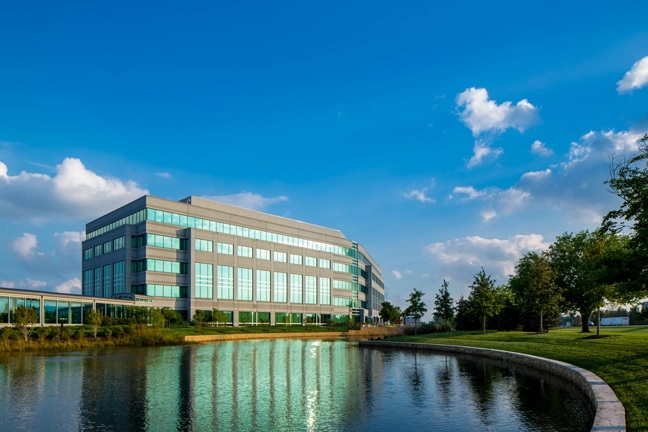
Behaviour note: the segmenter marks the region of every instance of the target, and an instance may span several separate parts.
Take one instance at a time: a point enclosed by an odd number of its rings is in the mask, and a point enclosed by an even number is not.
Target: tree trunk
[[[582,323],[581,325],[582,329],[582,333],[590,333],[589,326],[589,319],[590,311],[585,311],[581,310],[580,312]]]
[[[600,324],[601,318],[600,307],[597,311],[597,328],[596,335],[599,336],[600,336]]]
[[[483,334],[486,334],[486,317],[484,313],[483,318]]]
[[[543,331],[543,312],[541,308],[540,313],[540,332],[542,335]]]

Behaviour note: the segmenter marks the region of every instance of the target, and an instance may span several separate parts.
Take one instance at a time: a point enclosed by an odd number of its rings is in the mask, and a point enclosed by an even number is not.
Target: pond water
[[[559,380],[532,370],[487,360],[419,352],[359,347],[357,343],[341,340],[252,340],[185,346],[94,350],[66,353],[0,354],[0,431],[113,430],[119,431],[230,430],[344,430],[409,431],[414,430],[465,431],[485,430],[500,431],[587,431],[591,426],[591,417],[577,392]]]

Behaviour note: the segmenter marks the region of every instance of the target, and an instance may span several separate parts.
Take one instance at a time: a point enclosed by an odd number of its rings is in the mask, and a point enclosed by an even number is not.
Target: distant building
[[[180,312],[189,320],[197,310],[210,311],[215,308],[225,313],[231,325],[248,324],[277,324],[298,325],[306,323],[320,324],[329,320],[346,320],[351,313],[360,322],[376,322],[384,297],[384,283],[379,266],[361,245],[346,238],[340,231],[196,197],[189,197],[177,202],[149,196],[145,196],[86,224],[86,238],[82,247],[82,296],[101,298],[137,297],[150,300],[153,307],[169,307]]]

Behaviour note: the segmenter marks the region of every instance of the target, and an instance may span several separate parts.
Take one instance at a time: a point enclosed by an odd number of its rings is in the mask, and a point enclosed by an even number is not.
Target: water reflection
[[[71,430],[76,429],[154,431],[177,430],[379,430],[403,429],[460,430],[588,430],[588,415],[578,398],[569,393],[559,381],[505,365],[450,356],[365,348],[343,341],[276,340],[229,342],[197,346],[103,350],[51,355],[28,354],[0,356],[0,430]]]

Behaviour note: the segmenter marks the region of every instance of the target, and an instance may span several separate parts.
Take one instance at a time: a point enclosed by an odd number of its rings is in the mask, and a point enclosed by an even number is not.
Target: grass
[[[498,349],[534,355],[566,362],[588,369],[599,376],[609,384],[625,407],[628,431],[648,431],[648,326],[602,328],[601,334],[608,337],[597,339],[584,339],[591,334],[579,333],[580,329],[563,329],[553,330],[547,334],[541,334],[522,332],[489,332],[485,335],[480,332],[463,332],[441,333],[413,336],[401,336],[389,338],[389,341],[446,344]]]

